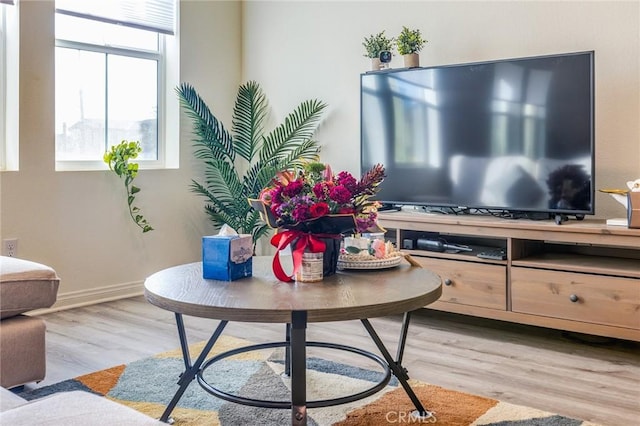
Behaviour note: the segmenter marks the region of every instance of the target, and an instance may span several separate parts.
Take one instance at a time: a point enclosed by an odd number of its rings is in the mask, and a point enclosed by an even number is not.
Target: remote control
[[[497,248],[499,249],[492,249],[483,251],[477,254],[477,257],[486,259],[497,260],[506,260],[507,257],[505,249]]]

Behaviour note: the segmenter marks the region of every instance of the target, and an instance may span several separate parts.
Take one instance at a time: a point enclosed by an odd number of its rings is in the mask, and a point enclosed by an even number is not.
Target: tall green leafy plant
[[[216,228],[226,223],[240,233],[252,234],[254,243],[268,232],[268,227],[261,220],[258,212],[250,207],[247,198],[257,198],[261,190],[268,185],[278,171],[301,166],[304,162],[317,159],[319,147],[313,137],[321,120],[322,112],[326,107],[324,103],[316,99],[303,101],[285,118],[283,123],[266,133],[263,126],[268,117],[268,101],[258,83],[251,81],[240,86],[233,111],[231,130],[227,130],[223,124],[212,112],[193,86],[183,82],[177,89],[181,104],[187,115],[192,119],[194,136],[194,155],[205,164],[204,178],[200,181],[192,179],[191,190],[206,199],[205,210]]]

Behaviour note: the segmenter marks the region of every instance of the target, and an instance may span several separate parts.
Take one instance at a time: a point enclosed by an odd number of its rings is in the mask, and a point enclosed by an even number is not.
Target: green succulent
[[[411,54],[420,52],[427,40],[423,39],[421,33],[419,29],[411,30],[404,25],[402,30],[396,41],[398,52],[401,55]]]
[[[205,167],[203,181],[192,179],[191,191],[206,198],[205,210],[215,227],[219,228],[225,223],[240,233],[251,234],[254,244],[270,230],[260,218],[259,213],[250,206],[248,198],[257,199],[261,190],[267,186],[279,171],[302,166],[305,162],[318,159],[319,146],[313,138],[326,105],[318,100],[306,100],[285,118],[284,122],[265,135],[263,125],[267,118],[268,108],[267,99],[257,82],[251,81],[240,86],[233,111],[231,131],[227,130],[211,111],[194,87],[185,82],[176,89],[183,107],[193,123],[195,157],[202,161]]]
[[[366,52],[364,56],[370,58],[378,58],[381,51],[392,51],[394,43],[394,38],[389,38],[385,36],[384,31],[377,34],[373,34],[368,37],[365,37],[362,44],[364,47]]]

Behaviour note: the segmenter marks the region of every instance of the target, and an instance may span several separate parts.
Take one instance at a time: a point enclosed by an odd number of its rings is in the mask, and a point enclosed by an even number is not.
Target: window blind
[[[63,14],[115,24],[172,35],[175,31],[175,16],[176,0],[91,0],[56,0],[56,12]],[[1,1],[14,1],[12,0],[0,0]]]

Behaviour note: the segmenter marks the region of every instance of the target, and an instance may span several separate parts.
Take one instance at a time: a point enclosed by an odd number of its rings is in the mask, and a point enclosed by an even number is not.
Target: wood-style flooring
[[[559,331],[444,313],[430,310],[423,310],[413,315],[403,363],[408,369],[410,377],[433,384],[612,426],[640,425],[640,343],[570,334]],[[142,296],[42,315],[47,324],[47,377],[43,382],[27,387],[40,387],[94,371],[133,361],[163,351],[179,347],[173,314],[151,305]],[[330,341],[378,352],[359,320],[350,322],[309,324],[307,340]],[[230,323],[224,333],[255,342],[282,341],[285,326],[257,323]],[[374,319],[370,321],[394,355],[401,317]],[[184,317],[191,344],[209,337],[217,322],[200,318]],[[365,360],[340,351],[331,351],[331,359],[341,361],[350,360],[367,367]]]

